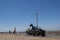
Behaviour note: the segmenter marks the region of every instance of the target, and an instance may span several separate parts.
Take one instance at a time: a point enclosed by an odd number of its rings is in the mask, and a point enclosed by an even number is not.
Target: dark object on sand
[[[30,24],[29,27],[31,27],[27,29],[26,32],[28,35],[39,36],[40,35],[44,37],[45,35],[45,33],[46,31],[40,28],[35,28],[37,27],[33,26],[33,24]]]
[[[16,34],[16,28],[15,26],[13,33],[14,34]]]
[[[16,26],[13,31],[12,33],[9,29],[9,34],[16,34]]]
[[[9,34],[13,34],[12,33],[9,29]]]

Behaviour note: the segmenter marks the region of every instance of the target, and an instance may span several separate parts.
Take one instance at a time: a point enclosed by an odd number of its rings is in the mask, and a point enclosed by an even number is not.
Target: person
[[[9,29],[9,34],[13,34],[12,33]]]
[[[29,29],[35,30],[36,29],[34,25],[33,27],[33,24],[28,25],[31,27]]]
[[[13,33],[14,35],[16,32],[16,28],[15,26]]]

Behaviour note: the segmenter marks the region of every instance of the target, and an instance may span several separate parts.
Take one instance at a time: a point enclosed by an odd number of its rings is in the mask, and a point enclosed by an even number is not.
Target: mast
[[[38,13],[36,13],[36,26],[38,29]]]

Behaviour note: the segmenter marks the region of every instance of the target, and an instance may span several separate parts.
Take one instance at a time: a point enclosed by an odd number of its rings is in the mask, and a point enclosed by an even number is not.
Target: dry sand
[[[20,35],[8,34],[0,34],[0,40],[60,40],[60,36],[54,37],[40,37],[28,36]]]

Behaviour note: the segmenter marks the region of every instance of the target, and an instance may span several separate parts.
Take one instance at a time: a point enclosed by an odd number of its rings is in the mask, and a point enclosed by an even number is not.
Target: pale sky
[[[38,13],[39,14],[38,18],[39,22],[38,23],[39,27],[41,27],[43,29],[48,31],[49,30],[60,30],[60,0],[0,0],[0,31],[7,31],[15,29],[13,28],[16,27],[17,31],[24,31],[30,26],[27,26],[31,23],[34,23],[32,24],[36,25],[36,21],[35,18],[36,20],[35,16],[36,18],[35,14]]]

